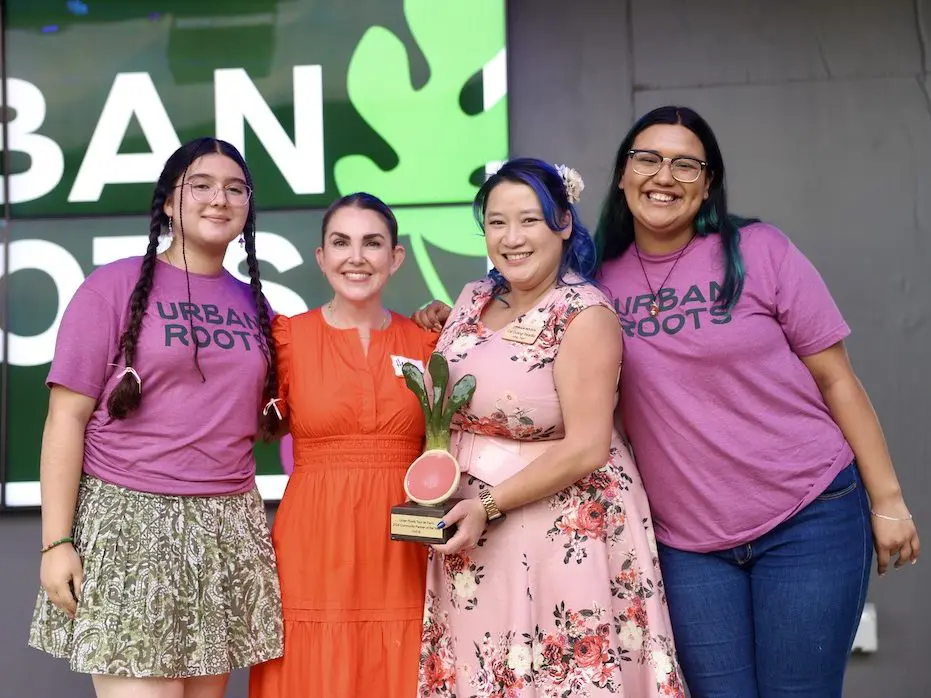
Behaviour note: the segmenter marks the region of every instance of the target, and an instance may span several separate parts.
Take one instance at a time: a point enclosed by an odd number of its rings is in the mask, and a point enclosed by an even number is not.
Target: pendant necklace
[[[652,299],[649,309],[649,314],[654,318],[660,311],[657,295],[653,290],[650,281],[639,253],[639,248],[634,241],[635,253],[639,262]],[[659,288],[661,291],[669,279],[678,262],[690,245],[695,236],[693,235],[686,244],[680,251],[673,264]]]

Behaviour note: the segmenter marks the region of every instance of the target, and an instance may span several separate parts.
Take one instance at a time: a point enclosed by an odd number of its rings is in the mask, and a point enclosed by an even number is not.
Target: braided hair
[[[157,249],[160,236],[168,229],[169,223],[164,207],[179,180],[183,182],[189,167],[200,157],[210,154],[221,154],[233,160],[242,169],[248,185],[252,189],[252,178],[244,159],[234,146],[216,138],[205,137],[193,140],[183,145],[168,159],[156,184],[150,210],[150,228],[147,248],[141,264],[140,274],[129,300],[129,320],[121,335],[114,363],[122,361],[127,368],[135,368],[136,347],[152,288],[157,261]],[[255,245],[255,207],[254,196],[249,199],[249,208],[243,232],[251,288],[261,331],[260,346],[266,361],[266,372],[262,398],[263,405],[277,396],[276,351],[272,338],[270,311],[262,289]],[[111,392],[107,404],[109,415],[114,419],[124,419],[140,405],[141,389],[134,376],[127,372]],[[261,427],[263,439],[269,440],[275,436],[279,426],[275,410],[268,410],[262,417]],[[182,186],[179,190],[179,215],[182,257],[184,262],[187,285],[188,302],[191,301],[190,280],[187,264],[182,216],[183,190]],[[195,337],[193,360],[203,382],[207,380],[199,364],[199,344]],[[193,320],[188,317],[193,338]]]

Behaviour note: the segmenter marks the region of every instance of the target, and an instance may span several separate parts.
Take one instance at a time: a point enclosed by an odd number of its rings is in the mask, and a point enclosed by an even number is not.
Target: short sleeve
[[[108,365],[117,354],[120,314],[106,298],[85,282],[72,297],[63,315],[57,336],[54,356],[46,382],[48,386],[59,385],[97,400],[101,399],[109,372]]]
[[[489,280],[487,276],[480,279],[466,283],[460,292],[452,307],[452,309],[460,308],[471,302],[476,287],[483,284],[489,284]]]
[[[617,332],[620,356],[614,383],[616,392],[619,388],[621,368],[623,361],[623,332],[614,306],[608,296],[592,283],[578,283],[566,287],[564,307],[555,306],[556,315],[554,329],[554,335],[557,341],[557,352],[566,331],[574,320],[585,311],[592,308],[604,308],[609,311],[617,324]]]
[[[462,324],[470,324],[470,318],[475,312],[476,303],[491,294],[492,288],[492,281],[488,276],[478,280],[468,282],[460,292],[440,335],[436,345],[436,350],[443,354],[459,335]]]
[[[812,355],[826,349],[849,335],[850,330],[820,274],[799,249],[789,242],[786,253],[777,272],[776,285],[776,315],[794,353],[801,357]]]
[[[584,310],[595,307],[603,307],[609,310],[616,317],[615,307],[604,293],[592,284],[582,283],[566,286],[565,306],[557,309],[558,315],[562,316],[563,321],[557,323],[557,339],[561,339],[562,335],[576,317]]]
[[[446,324],[448,325],[455,320],[458,321],[472,314],[476,309],[475,307],[477,302],[484,303],[483,299],[492,295],[494,288],[493,280],[486,276],[474,281],[467,283],[463,288],[453,306]]]
[[[272,335],[276,351],[276,367],[278,387],[279,409],[283,419],[287,418],[289,410],[288,399],[289,393],[292,346],[291,337],[291,318],[283,315],[276,315],[272,322]]]

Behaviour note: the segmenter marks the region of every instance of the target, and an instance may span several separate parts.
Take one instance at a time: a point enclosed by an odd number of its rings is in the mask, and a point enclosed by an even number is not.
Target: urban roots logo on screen
[[[476,174],[507,155],[506,93],[503,0],[448,1],[410,0],[403,3],[403,16],[430,70],[425,83],[413,85],[410,51],[394,32],[380,26],[369,26],[352,52],[339,89],[326,87],[322,65],[294,65],[274,77],[279,101],[270,105],[244,67],[217,67],[212,70],[213,86],[198,84],[192,98],[212,104],[212,131],[250,156],[266,157],[298,206],[322,207],[346,192],[370,191],[396,206],[403,239],[431,296],[451,302],[458,289],[447,289],[428,249],[473,259],[479,271],[486,252],[467,208],[476,190]],[[116,73],[85,146],[65,148],[42,129],[47,122],[61,123],[61,114],[49,114],[47,106],[68,103],[15,75],[15,60],[8,83],[8,103],[15,115],[8,125],[10,151],[27,156],[22,171],[9,176],[10,204],[33,206],[27,212],[47,213],[42,206],[66,190],[66,199],[51,204],[53,213],[95,211],[77,205],[96,203],[124,185],[144,186],[127,212],[144,214],[147,187],[155,182],[167,157],[182,143],[163,100],[183,89],[157,71]],[[57,314],[45,330],[27,337],[9,333],[9,360],[13,365],[38,366],[51,361],[58,326],[68,300],[93,267],[145,250],[145,233],[127,230],[127,236],[86,237],[79,243],[90,255],[46,239],[17,239],[14,223],[14,240],[9,246],[9,272],[37,270],[52,278],[59,301]],[[396,158],[394,167],[382,168],[374,155],[351,151],[332,160],[331,172],[325,171],[327,143],[344,143],[362,124],[389,145]],[[291,241],[275,232],[260,230],[257,235],[258,258],[282,272],[304,263]],[[307,309],[311,302],[302,291],[267,279],[265,291],[277,311],[290,315]],[[327,93],[344,91],[359,122],[324,119]],[[463,95],[477,79],[481,87],[477,108],[467,114],[463,107]],[[268,179],[255,171],[257,205],[268,207]],[[225,263],[232,273],[247,281],[238,268],[245,256],[232,245]],[[146,152],[125,152],[127,140],[143,144]],[[210,42],[202,48],[201,63],[210,62]],[[67,155],[72,152],[73,179],[68,181]],[[446,207],[412,208],[421,204],[450,204]],[[249,153],[247,144],[261,147]]]
[[[278,99],[270,105],[245,67],[218,64],[212,71],[212,85],[180,86],[157,71],[117,72],[113,78],[89,137],[70,182],[65,153],[74,149],[74,129],[51,134],[44,131],[48,117],[61,124],[63,113],[48,114],[49,102],[60,110],[73,109],[78,132],[95,116],[84,95],[67,99],[16,75],[16,56],[11,57],[6,100],[15,117],[8,122],[9,150],[28,156],[29,165],[9,177],[10,204],[38,203],[64,183],[67,205],[99,202],[107,186],[154,183],[167,157],[182,143],[165,103],[165,97],[183,104],[183,122],[204,121],[200,127],[237,146],[247,157],[247,126],[275,167],[298,206],[302,197],[327,193],[326,151],[328,143],[341,141],[345,131],[360,127],[349,120],[325,121],[325,103],[343,102],[343,88],[323,85],[323,65],[292,65],[264,79]],[[473,172],[506,156],[505,62],[503,0],[446,1],[407,0],[403,13],[431,71],[425,85],[413,87],[407,47],[386,27],[369,26],[352,55],[346,75],[341,77],[354,111],[392,148],[399,163],[385,171],[366,154],[354,153],[339,157],[331,174],[341,192],[365,187],[393,204],[467,202],[474,192]],[[468,81],[480,73],[483,101],[479,113],[465,113],[459,103]],[[120,152],[130,135],[145,144],[144,152]],[[208,44],[196,58],[201,63],[213,63]],[[290,94],[281,97],[285,81],[290,82]]]
[[[260,3],[230,3],[220,15],[203,16],[205,3],[175,3],[172,13],[153,14],[132,3],[106,3],[81,17],[28,0],[6,0],[5,9],[9,175],[6,181],[13,219],[9,246],[0,249],[0,272],[8,296],[7,357],[10,368],[9,456],[4,493],[9,507],[39,504],[38,461],[48,394],[43,384],[64,310],[77,288],[96,267],[145,251],[151,188],[168,156],[180,143],[208,133],[231,142],[243,152],[252,170],[259,213],[256,248],[267,298],[276,311],[293,316],[325,301],[326,289],[313,260],[322,210],[340,195],[368,190],[394,206],[407,260],[387,291],[390,305],[405,312],[432,298],[453,301],[464,282],[486,271],[484,240],[471,215],[470,204],[485,171],[507,157],[505,0],[386,0],[362,14],[335,0],[264,0]],[[191,305],[167,303],[149,310],[165,326],[165,342],[175,349],[195,344],[233,350],[252,345],[254,319],[240,316],[244,329],[223,308],[215,309],[194,298]],[[256,450],[258,481],[263,497],[277,500],[285,485],[288,443]],[[235,276],[246,281],[243,249],[233,244],[223,264]]]
[[[166,159],[181,143],[149,72],[117,74],[67,198],[68,202],[97,202],[107,184],[155,183]],[[238,68],[214,70],[215,135],[245,150],[245,123],[249,125],[274,160],[294,194],[324,193],[324,143],[321,66],[293,66],[292,72],[294,133],[293,142],[244,70]],[[8,104],[17,114],[8,124],[10,149],[27,154],[31,160],[30,169],[10,177],[10,204],[18,204],[40,199],[56,189],[64,175],[64,154],[58,143],[39,132],[46,117],[46,98],[37,86],[14,77],[7,82]],[[119,153],[133,118],[137,121],[151,149],[150,153]]]

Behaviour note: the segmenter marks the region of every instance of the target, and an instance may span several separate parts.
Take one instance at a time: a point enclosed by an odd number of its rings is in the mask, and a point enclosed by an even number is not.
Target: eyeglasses
[[[192,198],[199,203],[213,203],[220,191],[221,187],[215,183],[201,182],[186,182],[182,185],[190,188]],[[246,184],[231,184],[221,188],[225,193],[226,200],[230,206],[239,207],[247,205],[251,197],[252,189]]]
[[[669,163],[671,173],[674,179],[682,183],[691,183],[696,181],[707,166],[706,162],[691,157],[679,156],[671,158],[663,156],[653,151],[643,150],[630,150],[628,153],[633,171],[641,176],[654,176],[659,172],[665,163]]]

